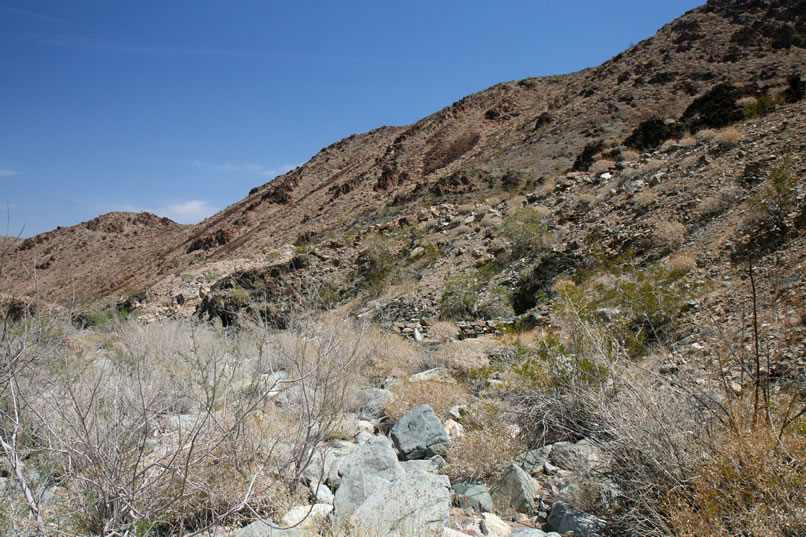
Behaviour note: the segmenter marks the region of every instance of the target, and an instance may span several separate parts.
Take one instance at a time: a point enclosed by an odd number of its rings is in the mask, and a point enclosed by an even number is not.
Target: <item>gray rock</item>
[[[354,513],[350,521],[350,526],[357,535],[426,535],[437,532],[450,524],[450,484],[447,476],[421,472],[412,472],[405,475],[389,487],[370,496]]]
[[[384,414],[385,405],[395,396],[390,390],[377,388],[368,388],[359,392],[358,399],[358,414],[361,419],[372,420],[379,420]]]
[[[486,512],[490,512],[494,510],[494,503],[486,485],[482,484],[477,484],[460,482],[453,485],[452,489],[456,492],[455,502],[458,507],[469,510],[474,510],[480,513]]]
[[[358,508],[372,495],[388,489],[392,484],[406,474],[398,461],[394,451],[386,438],[382,436],[375,436],[353,450],[342,463],[342,472],[341,481],[334,497],[335,517],[338,522],[347,521]]]
[[[314,481],[310,483],[309,488],[316,502],[316,503],[333,505],[334,501],[334,495],[330,489],[326,484]]]
[[[439,367],[420,372],[410,376],[408,380],[411,382],[418,382],[431,381],[455,384],[457,382],[451,373],[450,370],[444,367]]]
[[[532,514],[537,513],[539,502],[535,501],[539,494],[539,484],[518,465],[512,463],[500,477],[493,482],[490,492],[496,506],[503,509],[510,508],[523,513]]]
[[[450,440],[441,422],[429,405],[420,405],[412,410],[397,422],[393,427],[390,435],[402,460],[419,459],[445,454],[450,446]]]
[[[587,473],[600,472],[607,468],[607,459],[600,449],[586,440],[575,443],[565,442],[559,442],[552,445],[548,457],[550,462],[562,469],[572,471],[578,473]]]
[[[549,454],[551,451],[551,446],[549,445],[527,451],[517,456],[515,460],[516,464],[531,475],[541,470],[541,469],[549,459]]]
[[[557,501],[553,506],[547,518],[547,529],[554,531],[563,535],[568,532],[573,532],[573,535],[583,537],[591,536],[602,530],[604,526],[603,521],[592,515],[574,509],[561,501]]]
[[[344,459],[357,445],[348,441],[333,439],[323,448],[316,448],[315,452],[312,454],[310,462],[303,472],[303,478],[308,482],[312,482],[324,480],[328,485],[334,488],[338,487],[342,473],[341,468]]]
[[[235,537],[315,537],[316,531],[309,529],[297,529],[299,528],[284,529],[272,526],[264,522],[256,521],[243,528],[235,534]]]

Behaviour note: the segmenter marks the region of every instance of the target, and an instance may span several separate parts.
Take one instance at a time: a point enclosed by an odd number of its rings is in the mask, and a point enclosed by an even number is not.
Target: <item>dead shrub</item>
[[[679,140],[678,145],[684,148],[689,148],[693,147],[697,145],[697,140],[694,136],[688,135]]]
[[[695,166],[702,161],[702,157],[699,155],[690,155],[683,159],[680,163],[680,168],[687,169]]]
[[[465,386],[460,384],[435,381],[407,381],[390,388],[395,396],[386,404],[385,413],[392,422],[396,422],[417,406],[424,404],[429,404],[437,416],[444,420],[448,418],[450,408],[465,403],[469,396],[469,389]]]
[[[389,378],[406,378],[421,369],[421,365],[425,359],[421,347],[409,340],[398,335],[382,334],[376,334],[377,352],[370,357],[362,372],[368,380],[377,384]]]
[[[725,147],[734,146],[741,142],[744,137],[744,133],[741,129],[731,126],[719,130],[713,140],[720,145]]]
[[[473,481],[491,479],[501,474],[525,447],[512,433],[512,429],[506,425],[498,408],[492,405],[486,405],[479,408],[473,408],[464,421],[465,436],[454,441],[448,456],[449,462],[446,471],[452,482],[459,480]]]
[[[603,173],[607,172],[614,167],[615,163],[613,161],[605,159],[601,159],[594,162],[589,169],[590,173],[597,176]]]
[[[687,251],[680,251],[669,257],[666,261],[666,269],[673,272],[680,272],[687,273],[693,270],[697,267],[697,261],[693,254]]]
[[[657,224],[653,238],[655,243],[661,247],[674,248],[682,244],[687,232],[686,226],[679,221],[663,220]]]
[[[651,189],[647,189],[639,192],[634,195],[632,199],[634,203],[640,206],[644,207],[648,206],[657,201],[659,197],[656,191]]]
[[[665,162],[659,159],[651,159],[644,163],[639,167],[638,172],[640,174],[650,174],[655,172],[661,169],[665,166]]]
[[[667,139],[660,147],[660,151],[665,152],[671,151],[673,149],[677,147],[679,143],[678,140],[674,139]]]
[[[724,189],[711,196],[702,199],[697,205],[696,212],[701,219],[705,220],[713,218],[727,211],[733,206],[736,201],[736,192],[732,189]]]

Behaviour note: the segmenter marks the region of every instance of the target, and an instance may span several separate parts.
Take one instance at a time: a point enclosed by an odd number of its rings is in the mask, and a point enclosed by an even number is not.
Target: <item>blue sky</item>
[[[0,0],[0,204],[10,208],[10,229],[3,223],[0,234],[30,235],[78,223],[113,210],[146,210],[191,224],[244,197],[250,189],[308,160],[320,149],[344,137],[383,125],[407,125],[465,96],[502,81],[570,72],[602,63],[703,1],[675,0],[462,1],[342,2],[115,0]]]

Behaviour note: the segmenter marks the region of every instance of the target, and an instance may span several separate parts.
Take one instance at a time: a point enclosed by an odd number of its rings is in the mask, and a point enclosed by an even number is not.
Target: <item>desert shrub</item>
[[[687,231],[685,225],[680,222],[667,220],[661,220],[656,226],[653,239],[656,244],[661,247],[670,249],[679,246],[685,238]]]
[[[696,146],[698,140],[693,136],[687,135],[680,139],[678,143],[681,147],[686,148],[690,148]]]
[[[589,170],[592,174],[597,176],[609,171],[615,164],[612,160],[601,159],[594,162],[591,165]]]
[[[628,149],[626,150],[622,150],[621,153],[623,160],[629,162],[638,160],[640,157],[640,153],[637,151]]]
[[[743,108],[745,119],[753,119],[765,114],[773,107],[773,100],[768,94],[761,94],[756,97],[749,97],[738,100],[737,105]]]
[[[676,534],[684,536],[708,534],[716,536],[747,535],[773,535],[792,536],[803,535],[806,530],[806,479],[803,475],[802,464],[806,462],[806,437],[801,430],[784,434],[780,439],[768,425],[761,425],[721,434],[710,456],[697,466],[691,477],[690,488],[670,491],[667,500],[671,522]]]
[[[640,206],[644,207],[648,206],[657,201],[659,197],[656,191],[651,189],[647,189],[639,192],[633,196],[632,201],[636,204]]]
[[[247,521],[259,516],[274,516],[287,507],[293,485],[306,465],[310,447],[331,435],[346,434],[342,423],[356,375],[373,351],[363,327],[350,322],[300,317],[291,325],[291,331],[280,335],[270,332],[257,320],[238,331],[215,331],[211,326],[187,321],[166,321],[145,325],[126,321],[113,327],[119,343],[103,355],[57,346],[45,360],[33,362],[18,386],[25,397],[25,450],[38,456],[50,469],[41,475],[57,476],[61,491],[53,509],[62,513],[56,521],[61,529],[78,534],[136,535],[191,533],[222,522]],[[276,401],[282,401],[282,408],[273,408]],[[10,416],[4,407],[2,417]]]
[[[674,254],[667,259],[665,263],[665,266],[667,270],[673,273],[679,273],[684,274],[689,272],[697,267],[697,263],[696,259],[692,253],[688,251],[681,251]]]
[[[759,196],[751,199],[751,203],[763,211],[772,214],[782,215],[794,207],[797,202],[797,185],[795,177],[791,172],[792,162],[791,156],[787,155],[777,166],[770,171],[768,182],[764,186]]]
[[[680,163],[680,167],[683,169],[687,169],[692,167],[702,162],[702,156],[694,154],[696,155],[690,155],[684,158]]]
[[[662,169],[665,165],[664,161],[657,159],[651,159],[641,165],[638,170],[638,173],[643,174],[650,174]]]
[[[730,189],[725,189],[701,200],[698,204],[695,211],[701,219],[705,220],[713,218],[727,211],[736,202],[736,192]]]
[[[712,140],[723,147],[728,147],[736,145],[744,138],[744,133],[740,128],[731,126],[720,129]]]
[[[451,407],[465,403],[470,395],[467,387],[458,383],[435,381],[406,381],[390,388],[395,396],[386,404],[385,413],[392,422],[396,422],[414,408],[423,404],[429,404],[440,419],[447,419]]]
[[[440,317],[444,319],[459,319],[471,316],[478,301],[478,294],[481,284],[479,280],[478,272],[474,270],[470,270],[455,275],[446,280],[440,300]]]
[[[716,137],[719,131],[715,129],[704,129],[696,132],[695,137],[697,141],[704,142],[709,142],[713,141]]]
[[[465,433],[463,437],[453,441],[448,457],[449,461],[446,470],[453,482],[460,480],[470,481],[487,480],[498,476],[508,467],[524,447],[503,418],[501,409],[491,403],[477,407],[473,407],[463,418]]]
[[[512,255],[517,256],[530,255],[545,247],[551,241],[551,234],[548,228],[544,223],[540,213],[537,209],[530,207],[523,207],[518,209],[504,219],[501,228],[502,235],[509,239],[512,245]]]

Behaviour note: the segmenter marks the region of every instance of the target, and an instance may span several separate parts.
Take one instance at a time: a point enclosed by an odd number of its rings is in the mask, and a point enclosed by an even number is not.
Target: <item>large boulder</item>
[[[518,455],[515,460],[516,464],[531,475],[538,473],[543,471],[545,463],[549,460],[549,454],[551,450],[551,445],[549,445],[527,451]]]
[[[435,455],[444,455],[450,446],[450,440],[441,422],[429,405],[421,405],[413,409],[396,423],[391,430],[391,437],[402,460],[419,459],[431,457]]]
[[[526,514],[534,514],[538,511],[540,490],[537,482],[519,466],[515,464],[511,464],[500,477],[493,482],[490,492],[495,505],[502,509],[510,508]]]
[[[374,436],[350,452],[342,463],[341,468],[342,473],[339,486],[334,497],[335,516],[338,520],[345,521],[372,495],[388,488],[405,474],[389,441],[384,436]]]
[[[417,471],[406,474],[386,489],[371,495],[353,514],[349,522],[356,535],[427,535],[434,534],[450,524],[450,485],[448,476]]]

